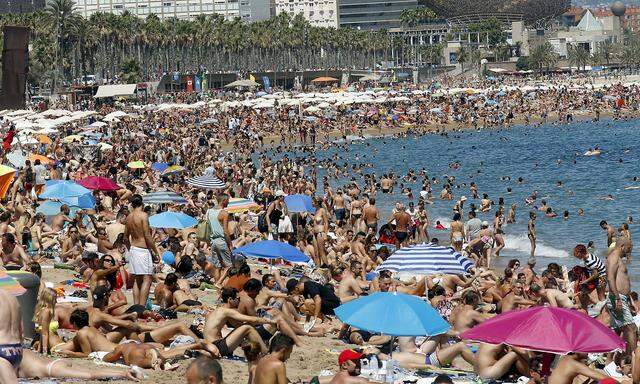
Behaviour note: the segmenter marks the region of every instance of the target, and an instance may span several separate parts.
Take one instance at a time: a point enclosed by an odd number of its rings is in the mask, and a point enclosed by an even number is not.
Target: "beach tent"
[[[475,266],[472,261],[464,257],[453,249],[454,248],[430,244],[421,244],[402,248],[393,254],[377,267],[376,271],[387,270],[393,272],[406,272],[418,275],[445,274],[463,275]]]
[[[99,86],[94,98],[124,97],[125,96],[134,96],[137,88],[137,84],[118,84],[116,85],[105,85]]]
[[[335,309],[335,314],[344,323],[369,332],[379,333],[392,336],[433,336],[446,333],[451,327],[434,308],[425,301],[417,296],[394,292],[377,292],[345,303]]]
[[[502,344],[537,351],[561,354],[576,353],[604,353],[625,350],[625,342],[610,329],[596,320],[576,310],[553,307],[546,307],[536,306],[528,309],[509,311],[492,318],[460,334],[460,339],[495,344]]]
[[[286,243],[274,240],[264,240],[262,241],[254,242],[244,246],[234,249],[232,253],[242,255],[246,257],[273,259],[280,259],[291,262],[309,262],[310,258],[297,248]]]
[[[0,165],[0,198],[4,198],[16,174],[16,170],[12,168],[5,165]]]

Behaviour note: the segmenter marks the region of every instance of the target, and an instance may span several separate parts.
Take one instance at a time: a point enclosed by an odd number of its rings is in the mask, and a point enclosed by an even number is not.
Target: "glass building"
[[[338,11],[340,27],[350,27],[360,29],[387,29],[400,26],[400,16],[403,10],[418,8],[418,0],[339,0]]]

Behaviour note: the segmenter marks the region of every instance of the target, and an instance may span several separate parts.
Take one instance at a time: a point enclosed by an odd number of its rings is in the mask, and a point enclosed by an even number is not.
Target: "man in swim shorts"
[[[0,313],[0,383],[17,383],[17,372],[22,360],[23,353],[22,338],[21,316],[17,300],[5,292],[4,290],[0,289],[0,307],[4,309]]]

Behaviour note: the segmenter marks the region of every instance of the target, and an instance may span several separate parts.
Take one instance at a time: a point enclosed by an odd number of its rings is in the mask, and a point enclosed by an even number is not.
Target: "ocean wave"
[[[529,239],[525,234],[513,236],[504,235],[505,245],[505,249],[523,253],[529,254],[531,249]],[[565,258],[570,255],[567,251],[555,248],[552,246],[547,245],[538,239],[536,245],[536,249],[535,256],[554,258]]]

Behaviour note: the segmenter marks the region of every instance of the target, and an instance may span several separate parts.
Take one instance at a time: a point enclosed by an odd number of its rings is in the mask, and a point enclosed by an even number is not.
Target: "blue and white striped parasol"
[[[187,183],[192,186],[205,189],[222,189],[225,187],[225,183],[214,175],[205,174],[205,175],[187,179]]]
[[[156,192],[150,193],[143,196],[143,202],[146,204],[171,204],[169,203],[178,204],[185,204],[188,202],[185,198],[178,194],[174,192],[168,191],[160,191]]]
[[[387,270],[394,272],[405,272],[422,275],[443,274],[452,274],[461,275],[467,273],[470,269],[474,267],[474,263],[457,252],[453,248],[430,244],[422,244],[403,248],[394,253],[377,268],[376,271]]]

